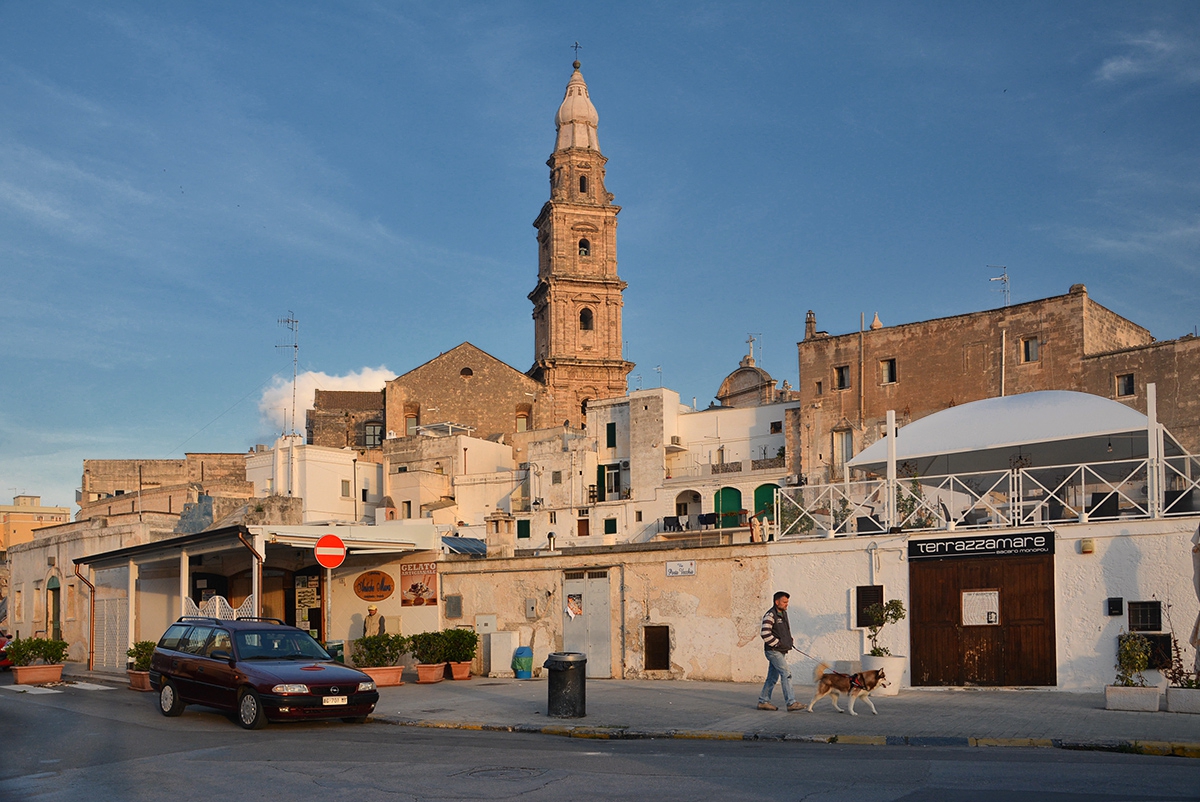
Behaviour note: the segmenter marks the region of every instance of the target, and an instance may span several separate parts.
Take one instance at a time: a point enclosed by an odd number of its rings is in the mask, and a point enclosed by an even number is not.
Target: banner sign
[[[987,533],[963,537],[913,540],[908,541],[908,556],[909,560],[1050,554],[1054,554],[1054,534],[1048,531],[999,534]]]
[[[435,562],[401,564],[401,607],[428,606],[437,606],[437,566]]]
[[[373,570],[365,572],[356,578],[353,588],[355,593],[360,599],[370,602],[377,602],[389,598],[395,590],[395,583],[389,575],[382,571]]]

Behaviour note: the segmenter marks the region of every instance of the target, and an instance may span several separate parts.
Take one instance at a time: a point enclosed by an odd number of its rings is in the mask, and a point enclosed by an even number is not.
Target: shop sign
[[[371,602],[377,602],[389,598],[395,590],[395,584],[392,578],[386,573],[382,571],[368,571],[358,576],[354,583],[354,592],[360,599]]]
[[[967,537],[908,540],[908,556],[909,560],[1049,554],[1054,554],[1054,535],[1050,532],[1027,532],[1023,533],[1000,534],[986,533]]]
[[[424,563],[407,563],[400,566],[401,579],[400,583],[401,593],[401,607],[437,606],[437,571],[435,562]]]

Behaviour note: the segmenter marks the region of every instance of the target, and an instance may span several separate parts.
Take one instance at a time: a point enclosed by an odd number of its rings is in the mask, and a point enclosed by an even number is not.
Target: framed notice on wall
[[[401,607],[437,606],[437,574],[435,561],[423,563],[408,563],[400,565],[401,583]]]
[[[962,590],[962,626],[1000,626],[1000,616],[999,589],[982,589],[980,590]]]

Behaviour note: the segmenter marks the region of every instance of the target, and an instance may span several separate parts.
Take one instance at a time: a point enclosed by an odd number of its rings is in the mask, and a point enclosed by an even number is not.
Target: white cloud
[[[317,371],[308,371],[298,374],[296,381],[295,406],[295,424],[291,426],[292,410],[292,382],[278,377],[263,393],[258,405],[263,420],[279,432],[294,429],[301,434],[304,430],[305,411],[312,408],[316,390],[382,392],[385,383],[396,377],[396,373],[383,366],[375,368],[365,367],[358,371],[339,376],[331,375]]]
[[[1101,64],[1096,73],[1099,81],[1115,82],[1145,76],[1159,75],[1183,83],[1195,83],[1200,81],[1200,49],[1186,39],[1156,31],[1150,31],[1141,35],[1127,38],[1124,43],[1128,48],[1128,52],[1110,57]]]

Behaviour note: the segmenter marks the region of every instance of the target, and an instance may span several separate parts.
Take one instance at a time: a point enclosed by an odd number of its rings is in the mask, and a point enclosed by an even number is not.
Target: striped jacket
[[[790,626],[786,612],[772,606],[762,617],[761,636],[765,643],[765,648],[785,653],[789,652],[793,647],[793,641],[790,631]]]

